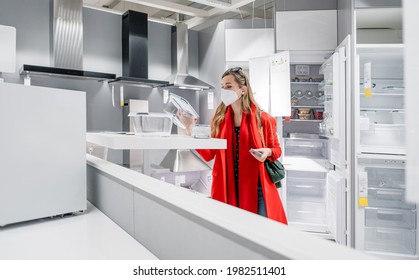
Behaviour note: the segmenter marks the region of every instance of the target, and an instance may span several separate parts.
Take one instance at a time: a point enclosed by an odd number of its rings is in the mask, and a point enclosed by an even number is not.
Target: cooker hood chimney
[[[169,86],[174,87],[185,89],[199,90],[203,90],[212,89],[212,86],[200,80],[193,76],[188,73],[188,32],[187,25],[181,22],[177,22],[172,28],[172,34],[171,41],[172,47],[171,52],[172,56],[172,75],[168,78],[169,82]]]
[[[21,75],[53,76],[57,76],[69,78],[103,80],[115,79],[116,75],[112,74],[88,71],[83,71],[83,18],[82,14],[83,10],[83,0],[51,0],[53,21],[51,42],[52,48],[52,55],[53,65],[49,66],[28,65],[24,64],[21,70]]]
[[[148,78],[148,15],[137,11],[129,10],[122,15],[122,71],[123,76],[117,78],[108,84],[114,84],[153,88],[154,87],[159,87],[167,85],[169,81],[152,80]]]

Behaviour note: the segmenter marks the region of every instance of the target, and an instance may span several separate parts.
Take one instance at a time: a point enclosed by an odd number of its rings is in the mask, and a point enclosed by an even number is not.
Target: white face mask
[[[221,99],[225,106],[229,106],[230,105],[239,99],[240,97],[235,91],[231,90],[227,90],[222,88],[221,91]]]

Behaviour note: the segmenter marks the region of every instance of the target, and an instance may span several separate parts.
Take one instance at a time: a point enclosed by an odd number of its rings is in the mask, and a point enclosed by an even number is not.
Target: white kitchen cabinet
[[[233,62],[248,62],[250,58],[257,57],[265,56],[269,55],[274,54],[274,28],[268,28],[264,29],[260,28],[255,28],[253,29],[225,29],[225,61],[230,63]]]
[[[337,10],[318,10],[314,11],[292,11],[276,12],[276,51],[282,50],[305,51],[311,50],[315,51],[328,50],[334,50],[337,46]]]

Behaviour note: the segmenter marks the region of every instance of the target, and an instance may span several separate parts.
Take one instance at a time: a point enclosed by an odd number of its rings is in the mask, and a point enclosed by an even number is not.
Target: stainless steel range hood
[[[54,76],[78,79],[91,79],[101,81],[106,80],[115,79],[115,74],[87,71],[83,70],[83,18],[82,14],[83,4],[82,0],[51,0],[53,21],[51,42],[52,44],[52,57],[53,61],[52,66],[41,66],[24,64],[20,71],[20,75],[31,76]]]
[[[188,73],[188,32],[187,25],[181,22],[177,22],[172,28],[172,50],[172,75],[168,78],[170,87],[175,87],[184,89],[199,90],[206,90],[214,87],[197,78],[193,76]]]

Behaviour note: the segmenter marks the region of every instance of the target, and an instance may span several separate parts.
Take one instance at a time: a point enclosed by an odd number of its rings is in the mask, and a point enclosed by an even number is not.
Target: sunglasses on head
[[[237,72],[238,73],[242,71],[242,68],[240,67],[232,67],[234,68],[230,68],[226,71],[229,72]]]

